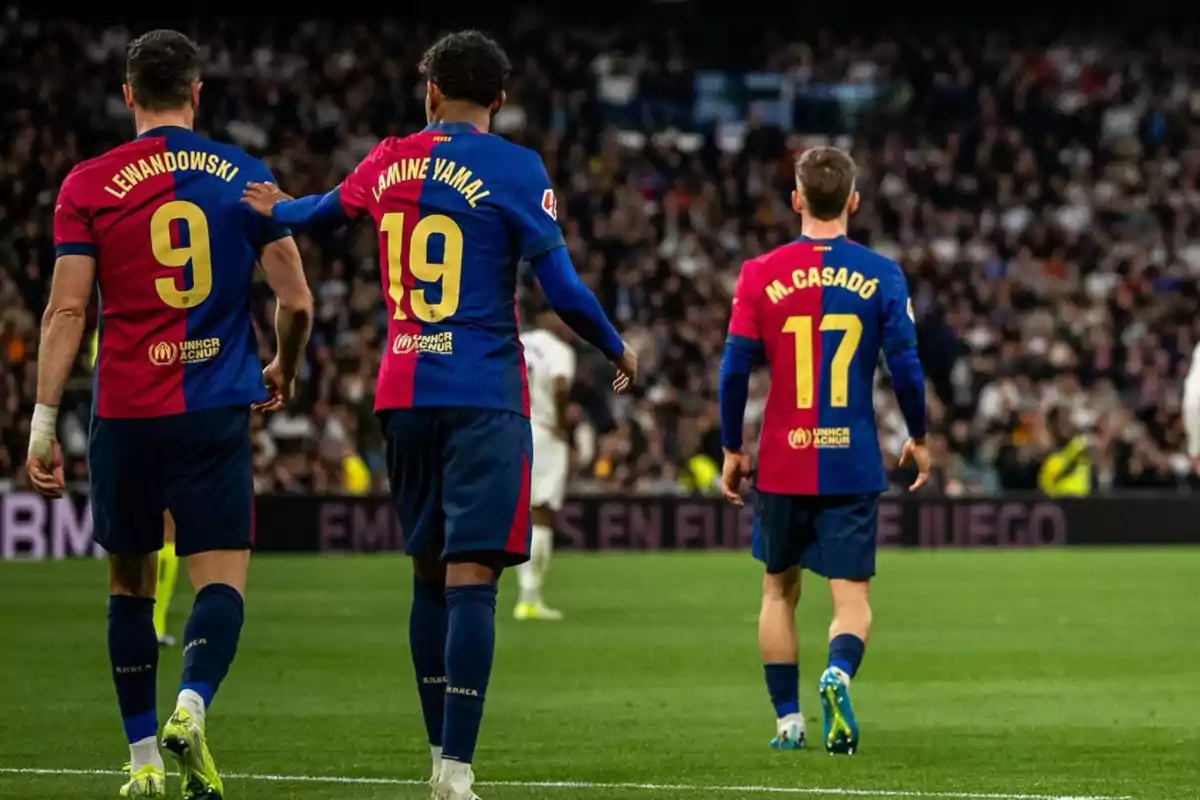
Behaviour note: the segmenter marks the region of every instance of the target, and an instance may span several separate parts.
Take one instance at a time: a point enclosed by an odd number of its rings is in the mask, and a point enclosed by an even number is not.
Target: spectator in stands
[[[1058,452],[1051,416],[1090,434],[1095,489],[1180,488],[1190,479],[1177,398],[1200,327],[1200,214],[1196,214],[1200,151],[1190,131],[1200,100],[1187,67],[1192,45],[1185,34],[1163,31],[1143,39],[1099,34],[1048,41],[1040,31],[903,34],[862,30],[852,40],[799,29],[796,43],[775,35],[771,48],[699,26],[682,36],[632,18],[623,30],[583,30],[522,11],[501,34],[519,68],[496,130],[542,150],[555,183],[571,257],[641,354],[646,381],[634,398],[607,398],[603,365],[581,361],[572,398],[574,491],[705,492],[704,459],[714,456],[715,374],[739,263],[797,234],[787,203],[793,156],[819,137],[797,135],[769,123],[765,107],[744,112],[746,124],[694,123],[696,72],[727,56],[795,82],[795,116],[806,125],[848,134],[862,174],[863,202],[851,235],[900,260],[909,274],[931,393],[930,419],[943,460],[935,483],[948,494],[1037,489],[1044,461]],[[3,21],[2,93],[0,212],[0,467],[24,449],[35,378],[37,323],[52,262],[51,203],[70,166],[123,140],[129,129],[117,88],[128,31],[10,12]],[[266,25],[206,21],[197,35],[206,45],[206,96],[197,127],[263,154],[286,189],[298,194],[335,183],[381,137],[423,124],[416,59],[433,32],[386,23],[371,25],[279,21]],[[364,228],[303,241],[302,250],[318,307],[300,402],[255,429],[256,488],[265,492],[360,492],[381,487],[382,451],[372,394],[385,323],[372,235]],[[86,429],[90,374],[83,362],[64,402],[63,426]],[[891,464],[904,433],[894,400],[879,392],[883,455]],[[766,377],[757,376],[747,417],[752,428],[760,415]],[[84,478],[81,446],[67,452],[69,475]],[[265,290],[254,304],[263,331],[272,312]],[[735,101],[705,96],[720,109]]]
[[[1087,436],[1076,428],[1065,410],[1061,406],[1051,412],[1049,426],[1055,447],[1042,461],[1038,475],[1038,486],[1042,492],[1051,497],[1084,497],[1092,492],[1092,460],[1089,453],[1090,443]]]

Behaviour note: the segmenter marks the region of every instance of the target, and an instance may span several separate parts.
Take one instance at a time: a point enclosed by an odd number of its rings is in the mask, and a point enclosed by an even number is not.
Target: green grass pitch
[[[500,601],[497,657],[477,763],[484,800],[817,797],[1128,797],[1144,800],[1200,798],[1200,550],[885,552],[874,589],[875,632],[853,694],[863,734],[860,753],[852,758],[768,750],[774,727],[754,643],[760,571],[746,554],[564,555],[553,564],[547,596],[569,616],[562,624],[512,622],[513,576],[506,574]],[[208,718],[217,763],[229,774],[229,799],[312,800],[423,798],[428,759],[407,651],[408,565],[400,556],[304,557],[265,555],[253,563],[246,624],[237,661]],[[119,769],[126,756],[106,661],[104,564],[77,561],[0,565],[0,798],[58,799],[115,798],[121,778],[89,772]],[[808,576],[801,612],[803,705],[819,743],[815,682],[823,666],[829,606],[824,584]],[[165,653],[160,668],[160,719],[169,712],[180,660],[178,649]],[[191,597],[183,590],[177,598],[171,624],[178,634]],[[334,776],[354,782],[300,779]]]

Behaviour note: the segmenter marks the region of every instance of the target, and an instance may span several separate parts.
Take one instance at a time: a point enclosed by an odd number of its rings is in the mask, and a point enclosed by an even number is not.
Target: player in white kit
[[[565,417],[568,394],[575,375],[576,361],[575,351],[559,332],[564,330],[562,324],[551,311],[543,311],[537,318],[538,327],[522,334],[527,369],[533,437],[533,459],[531,481],[531,509],[532,537],[529,562],[517,566],[520,594],[514,613],[515,619],[555,621],[562,619],[562,612],[546,607],[542,597],[542,585],[552,555],[554,518],[563,504],[569,468],[569,453]]]
[[[1197,345],[1193,352],[1191,364],[1184,383],[1184,393],[1182,405],[1182,414],[1187,436],[1187,449],[1197,473],[1200,473],[1200,345]]]

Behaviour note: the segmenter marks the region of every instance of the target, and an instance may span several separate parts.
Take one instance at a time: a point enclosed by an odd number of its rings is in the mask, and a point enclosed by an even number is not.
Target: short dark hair
[[[856,177],[856,166],[849,154],[835,147],[823,146],[806,150],[796,161],[796,178],[803,196],[806,209],[811,216],[819,220],[834,220],[841,216],[854,189]]]
[[[177,31],[166,29],[149,31],[135,39],[128,45],[127,56],[126,77],[137,105],[148,110],[165,110],[177,108],[188,104],[192,95],[192,87],[200,78],[200,59],[198,46],[187,36]]]
[[[511,70],[510,61],[501,46],[494,40],[477,30],[466,30],[444,35],[426,51],[419,66],[422,75],[440,89],[447,99],[466,101],[485,107],[492,105],[504,89],[505,81]]]

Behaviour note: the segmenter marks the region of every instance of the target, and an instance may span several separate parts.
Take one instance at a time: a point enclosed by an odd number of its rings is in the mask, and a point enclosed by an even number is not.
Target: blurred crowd
[[[863,201],[850,235],[900,261],[909,275],[927,374],[938,487],[951,495],[1053,487],[1042,465],[1068,447],[1090,476],[1085,490],[1182,487],[1191,479],[1179,414],[1181,383],[1200,332],[1197,277],[1200,273],[1200,136],[1191,127],[1200,110],[1200,51],[1186,34],[1048,36],[1041,30],[841,37],[818,33],[752,50],[752,69],[783,73],[799,84],[881,86],[881,96],[833,141],[850,147],[858,163]],[[584,30],[518,13],[498,33],[516,65],[507,108],[496,118],[496,130],[542,152],[559,195],[560,218],[573,261],[641,357],[644,380],[629,399],[611,396],[607,365],[582,349],[572,406],[575,491],[711,492],[720,453],[715,387],[731,292],[741,262],[800,233],[789,204],[793,156],[819,139],[749,119],[734,142],[720,124],[699,127],[695,136],[661,135],[689,94],[711,51],[686,36],[665,34],[649,26]],[[51,211],[59,183],[73,164],[130,138],[132,123],[119,97],[127,32],[60,21],[30,21],[10,11],[0,28],[0,477],[20,477],[34,392],[38,322],[53,258]],[[383,135],[411,133],[423,124],[423,88],[414,65],[437,31],[396,23],[311,23],[203,23],[197,32],[207,59],[198,129],[265,157],[285,191],[300,195],[333,187]],[[257,483],[263,492],[369,492],[383,489],[380,431],[371,411],[384,320],[374,233],[366,226],[300,242],[318,310],[298,403],[256,425]],[[64,406],[62,437],[71,477],[84,478],[90,367],[85,353]],[[883,455],[892,464],[903,440],[903,424],[881,368],[877,396]],[[264,286],[255,301],[264,359],[271,355],[271,300]],[[607,110],[614,96],[653,99],[617,121]],[[759,375],[751,391],[750,425],[760,418],[767,377]]]

